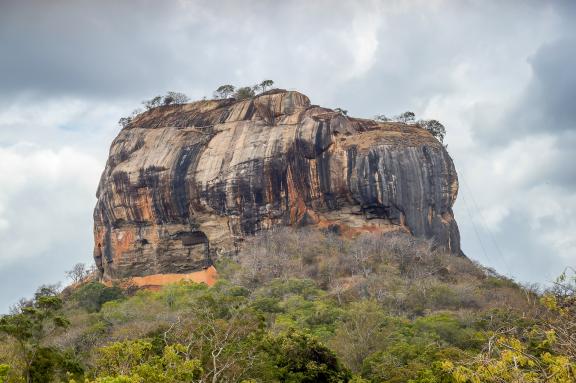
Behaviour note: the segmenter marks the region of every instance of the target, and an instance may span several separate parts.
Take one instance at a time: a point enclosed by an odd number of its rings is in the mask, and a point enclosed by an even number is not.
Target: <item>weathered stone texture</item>
[[[122,130],[112,144],[109,158],[97,191],[98,201],[95,210],[95,260],[106,279],[162,274],[187,273],[208,267],[219,253],[235,250],[243,237],[276,225],[316,225],[346,232],[406,230],[417,236],[431,238],[452,253],[460,254],[459,233],[452,211],[458,188],[457,176],[451,159],[442,145],[426,131],[415,126],[397,123],[384,123],[342,116],[332,110],[312,105],[307,97],[297,92],[276,90],[245,101],[223,100],[201,101],[184,105],[160,107],[138,116],[132,124]]]

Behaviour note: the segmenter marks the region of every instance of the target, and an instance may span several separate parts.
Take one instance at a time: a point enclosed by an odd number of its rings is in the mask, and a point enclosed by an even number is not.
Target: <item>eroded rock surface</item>
[[[245,101],[213,100],[157,108],[142,114],[120,132],[112,144],[109,158],[97,191],[98,201],[94,213],[95,261],[106,280],[161,274],[188,273],[208,268],[219,254],[237,249],[242,238],[275,225],[317,225],[346,233],[365,231],[407,230],[416,236],[431,238],[440,246],[455,254],[460,254],[459,232],[451,209],[457,194],[458,184],[453,162],[442,145],[426,131],[415,126],[346,117],[330,109],[312,105],[306,96],[298,92],[275,90]]]

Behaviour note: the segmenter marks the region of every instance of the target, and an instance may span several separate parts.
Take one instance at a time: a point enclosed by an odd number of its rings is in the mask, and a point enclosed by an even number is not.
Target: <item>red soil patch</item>
[[[217,271],[212,265],[208,268],[200,271],[183,274],[172,273],[174,274],[156,274],[140,277],[134,277],[130,278],[128,284],[149,289],[156,290],[165,285],[182,281],[192,281],[198,283],[204,283],[210,286],[214,285],[217,281],[218,275]],[[111,285],[111,282],[103,282],[108,285]]]

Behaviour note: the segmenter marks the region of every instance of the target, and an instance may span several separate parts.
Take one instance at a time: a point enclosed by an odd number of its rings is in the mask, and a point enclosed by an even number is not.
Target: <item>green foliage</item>
[[[163,96],[158,95],[148,100],[143,101],[142,103],[147,111],[157,108],[161,106],[178,105],[184,104],[189,101],[189,97],[185,94],[180,92],[169,91]],[[142,111],[139,109],[134,109],[130,116],[120,118],[118,123],[123,129],[131,125],[134,120]]]
[[[146,110],[150,110],[155,108],[161,105],[162,103],[162,96],[159,96],[159,95],[147,100],[143,101],[142,103],[146,109]]]
[[[10,370],[10,366],[6,364],[0,364],[0,383],[6,383],[9,375]]]
[[[95,367],[97,378],[93,383],[112,382],[164,383],[190,382],[199,378],[203,372],[198,360],[189,358],[187,354],[188,350],[182,344],[174,344],[165,347],[160,355],[156,355],[153,351],[154,347],[148,340],[135,340],[133,341],[116,342],[97,350],[98,355]]]
[[[163,105],[179,105],[187,103],[189,101],[189,97],[183,93],[178,92],[168,91],[166,95],[163,97],[162,102]]]
[[[264,92],[269,88],[273,86],[274,82],[273,80],[263,80],[259,85],[259,86],[263,93]]]
[[[481,331],[476,330],[467,323],[459,319],[452,314],[446,313],[437,314],[419,318],[414,321],[414,328],[417,332],[431,339],[436,339],[446,344],[452,345],[461,349],[476,350],[480,350],[480,348],[486,340],[486,338]]]
[[[317,231],[278,231],[248,239],[243,251],[234,259],[222,259],[216,264],[221,278],[213,287],[189,282],[174,283],[156,291],[142,290],[125,297],[120,289],[93,282],[77,286],[64,302],[52,287],[40,288],[32,301],[24,301],[14,313],[0,318],[0,382],[37,382],[64,381],[93,383],[150,382],[395,382],[429,383],[482,382],[574,382],[575,369],[574,327],[576,279],[568,273],[541,296],[475,266],[466,259],[436,253],[429,243],[398,235],[367,235],[350,240]]]
[[[429,132],[442,143],[444,139],[446,134],[446,130],[443,124],[436,120],[432,119],[433,120],[418,120],[415,125]],[[383,114],[376,115],[374,118],[376,121],[383,122],[388,122],[392,121],[399,122],[407,124],[413,124],[415,120],[415,113],[407,111],[391,118],[390,118]]]
[[[72,299],[76,301],[79,307],[91,312],[98,312],[104,303],[115,300],[122,299],[124,296],[122,289],[117,286],[110,287],[98,282],[90,282],[81,286],[73,292]]]
[[[415,117],[415,113],[414,113],[410,111],[405,111],[407,112],[402,113],[394,118],[394,120],[405,123],[410,123],[414,121]]]
[[[483,279],[482,285],[487,288],[493,288],[510,287],[514,288],[519,286],[514,282],[514,281],[508,278],[499,276],[487,276],[484,281]]]
[[[442,143],[444,138],[446,134],[446,130],[443,124],[436,120],[432,119],[433,120],[421,120],[417,122],[417,125],[431,133],[435,137]]]
[[[365,358],[373,352],[393,334],[397,330],[395,321],[389,321],[387,316],[374,301],[362,301],[351,304],[343,317],[339,322],[335,331],[335,335],[331,340],[330,344],[339,354],[347,364],[355,371],[359,371]]]
[[[263,349],[270,360],[271,375],[273,379],[282,382],[292,382],[296,383],[313,382],[345,382],[351,378],[351,373],[339,361],[334,352],[320,342],[315,337],[294,330],[277,336],[268,335],[263,343]]]
[[[230,97],[234,92],[236,88],[232,85],[226,84],[227,85],[222,85],[218,87],[214,93],[214,97],[218,99],[226,99]]]
[[[386,315],[373,300],[353,303],[339,324],[331,344],[338,353],[354,371],[362,372],[362,376],[374,381],[405,382],[411,379],[416,379],[426,371],[433,362],[447,358],[458,360],[467,354],[464,350],[477,348],[484,339],[482,336],[452,315],[442,314],[420,318],[412,321]]]
[[[228,99],[230,96],[237,100],[244,100],[255,96],[260,92],[264,92],[275,84],[273,80],[264,80],[260,83],[252,86],[246,86],[238,88],[232,85],[227,84],[219,86],[214,92],[213,95],[215,99]]]
[[[62,353],[57,350],[42,345],[43,340],[54,332],[66,328],[69,324],[68,319],[59,314],[64,303],[52,286],[42,286],[36,292],[33,300],[25,303],[13,314],[0,317],[0,333],[15,340],[16,350],[19,356],[24,362],[24,368],[23,375],[27,382],[48,382],[55,373],[60,370],[70,368],[73,374],[82,370],[79,366],[68,362]]]
[[[249,87],[241,87],[236,90],[233,97],[237,100],[244,100],[255,96],[256,94],[255,90],[253,88]]]
[[[279,279],[275,279],[270,282],[257,291],[256,294],[261,294],[275,298],[282,299],[291,296],[297,295],[301,296],[305,299],[312,299],[325,293],[316,286],[315,282],[309,279],[297,279],[293,278],[287,280]]]
[[[128,375],[134,368],[150,359],[153,355],[152,350],[153,346],[150,342],[138,339],[133,341],[116,342],[104,347],[97,349],[97,358],[95,368],[96,372],[101,375],[107,376]]]
[[[148,100],[142,102],[147,111],[161,106],[183,104],[189,101],[189,99],[184,93],[170,91],[164,96],[159,95],[152,98]]]
[[[275,320],[275,324],[277,328],[284,329],[290,328],[295,329],[306,329],[315,335],[325,339],[334,333],[335,323],[344,311],[333,304],[335,303],[328,300],[308,300],[301,296],[292,296],[282,301],[279,305],[281,313],[277,314]]]
[[[442,365],[444,371],[451,374],[456,383],[477,383],[484,382],[489,383],[504,382],[536,382],[567,383],[576,381],[576,363],[566,356],[553,354],[546,352],[539,354],[531,354],[527,347],[526,343],[517,338],[503,335],[496,335],[490,339],[490,346],[487,351],[480,354],[470,362],[465,364],[455,364],[450,361],[445,361]]]
[[[64,379],[74,377],[79,378],[83,376],[84,371],[80,362],[70,353],[65,353],[51,347],[39,347],[36,351],[30,365],[29,381],[40,383],[48,382],[55,378]]]

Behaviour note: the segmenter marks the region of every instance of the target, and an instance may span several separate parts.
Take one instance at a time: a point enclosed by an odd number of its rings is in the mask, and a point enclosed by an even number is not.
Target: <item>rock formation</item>
[[[329,109],[313,105],[305,95],[294,91],[274,90],[246,100],[212,100],[155,108],[136,117],[115,139],[97,191],[98,201],[94,212],[95,260],[105,280],[171,274],[189,273],[207,268],[219,255],[237,249],[243,237],[277,225],[315,225],[347,234],[364,231],[406,230],[416,236],[432,238],[437,245],[454,254],[460,254],[459,233],[452,211],[458,188],[457,176],[451,159],[442,144],[426,131],[414,125],[387,123],[348,117]]]

